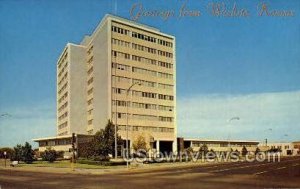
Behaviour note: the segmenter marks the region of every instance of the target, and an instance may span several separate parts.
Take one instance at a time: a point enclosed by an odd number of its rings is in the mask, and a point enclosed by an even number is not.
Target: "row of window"
[[[59,133],[58,136],[63,136],[68,134],[68,131],[64,131],[66,132]]]
[[[68,112],[66,112],[60,116],[59,116],[58,120],[59,118],[59,122],[60,121],[66,117],[68,116]]]
[[[136,108],[149,109],[156,110],[157,106],[156,104],[141,103],[136,102],[132,102],[132,107]]]
[[[155,71],[150,70],[142,68],[134,67],[132,67],[132,72],[134,72],[147,75],[154,76],[156,77],[157,76],[157,72]]]
[[[132,90],[132,95],[135,96],[139,97],[152,98],[156,98],[156,95],[158,94],[150,92],[145,92]]]
[[[171,53],[164,51],[158,50],[158,55],[163,56],[170,58],[173,58],[173,53]]]
[[[112,82],[115,83],[115,82],[130,83],[131,82],[131,78],[119,76],[112,76]]]
[[[67,107],[68,103],[69,102],[65,102],[64,104],[59,107],[58,112],[60,113],[62,111]]]
[[[92,67],[90,68],[89,69],[87,73],[88,73],[88,75],[92,74],[93,70],[93,67]]]
[[[171,74],[160,72],[158,72],[142,68],[134,67],[132,67],[132,72],[136,72],[136,73],[148,75],[156,77],[164,78],[169,79],[173,79],[173,75]]]
[[[62,129],[68,126],[68,121],[65,121],[65,122],[59,125],[58,128],[61,129]]]
[[[157,94],[158,93],[146,92],[133,90],[131,91],[133,96],[149,98],[157,98],[158,95],[158,99],[167,100],[173,101],[174,99],[175,98],[171,95]],[[118,88],[112,88],[113,93],[116,94],[126,94],[126,89]]]
[[[126,131],[126,129],[127,127],[129,131],[133,130],[134,131],[141,131],[158,132],[172,132],[170,133],[174,132],[174,129],[172,128],[161,127],[145,126],[132,126],[128,125],[126,128],[126,125],[118,125],[118,130],[122,131]]]
[[[156,43],[156,39],[157,38],[153,37],[143,34],[136,32],[132,32],[132,37],[147,41],[154,43]]]
[[[165,62],[159,61],[158,60],[158,64],[159,66],[171,69],[173,68],[173,64]]]
[[[148,64],[156,65],[156,60],[143,57],[134,55],[132,55],[132,60],[135,61],[136,61]]]
[[[66,60],[68,56],[68,53],[66,52],[59,61],[58,68],[60,69],[63,64]]]
[[[132,55],[131,58],[134,61],[136,61],[148,64],[157,65],[157,61],[156,60],[143,57],[135,55]],[[130,59],[130,54],[112,50],[112,55],[113,57],[117,57],[125,59]],[[159,61],[159,66],[167,68],[173,68],[173,65],[170,63]],[[162,53],[166,56],[172,56],[172,52],[171,54],[164,51],[158,51],[160,52],[164,52]],[[92,56],[91,58],[93,58]]]
[[[132,79],[132,83],[139,83],[143,86],[150,87],[156,87],[156,82],[147,81],[138,79]]]
[[[87,63],[90,64],[93,62],[94,57],[92,56],[88,59]]]
[[[158,83],[158,88],[164,89],[171,90],[173,89],[173,85],[166,84]]]
[[[138,120],[156,121],[167,122],[173,122],[173,117],[156,116],[152,115],[133,114],[128,114],[129,117],[128,118]],[[126,114],[127,115],[126,113],[122,113],[118,112],[117,115],[118,120],[119,119],[125,119],[127,118]],[[113,119],[117,118],[115,117],[116,116],[115,112],[114,111],[112,115]]]
[[[130,54],[121,52],[120,51],[116,51],[112,50],[112,55],[113,57],[117,57],[125,59],[130,59]]]
[[[112,103],[115,107],[115,105],[124,107],[129,106],[130,108],[131,104],[130,106],[131,103],[133,108],[150,109],[155,110],[159,109],[157,110],[168,111],[173,111],[174,107],[172,106],[156,105],[157,104],[144,103],[134,102],[130,103],[129,101],[125,102],[127,101],[123,101],[117,100],[118,101],[113,100]]]
[[[87,70],[88,77],[88,79],[87,83],[89,87],[90,87],[93,82],[94,79],[92,73],[93,75],[93,66],[94,56],[91,56],[87,61],[88,67],[88,72]],[[93,53],[94,46],[92,45],[91,45],[88,50],[87,53],[89,55]],[[87,94],[87,95],[91,95],[93,92],[93,87],[89,88],[88,87]],[[87,105],[91,105],[93,101],[93,98],[92,98],[88,100],[87,101]],[[92,110],[87,111],[88,114],[90,115],[92,114]],[[89,120],[88,123],[90,123],[89,125],[93,124],[89,122],[93,122]]]
[[[120,34],[129,35],[129,30],[124,29],[119,27],[113,26],[111,27],[113,28],[111,28],[113,32],[120,33]]]
[[[89,105],[91,105],[93,102],[93,98],[92,98],[88,100],[87,103]]]
[[[134,43],[132,43],[131,48],[137,50],[147,52],[152,54],[156,54],[156,53],[161,56],[164,56],[169,58],[173,58],[173,53],[172,53],[165,51],[158,50],[158,52],[156,49],[141,45]],[[112,38],[112,44],[116,45],[130,48],[130,42],[129,42],[122,40]]]
[[[173,89],[173,85],[160,83],[153,82],[144,80],[136,79],[132,79],[132,83],[139,83],[143,86],[150,87],[155,87],[157,86],[158,88],[171,90]],[[113,74],[112,79],[113,84],[114,82],[131,83],[131,78],[120,76],[114,76]],[[136,70],[134,71],[144,72],[144,70]],[[120,68],[125,65],[118,64],[119,67],[120,65]],[[169,76],[161,75],[159,76],[167,77]],[[114,64],[113,62],[113,67],[116,66],[115,62]],[[127,67],[123,67],[123,69],[127,69]],[[150,74],[152,75],[152,71]],[[89,80],[88,83],[89,85]]]
[[[58,83],[58,87],[59,86],[67,79],[68,72],[65,73],[65,74]]]
[[[92,82],[93,84],[93,77],[92,77],[88,80],[87,84],[88,83],[89,86]]]
[[[143,34],[137,32],[133,32],[132,30],[131,35],[132,37],[147,41],[154,43],[158,43],[157,44],[169,47],[173,47],[173,43],[171,42],[166,41],[161,39],[157,39],[154,37],[153,37]],[[111,28],[113,32],[119,33],[121,34],[130,36],[130,31],[116,26],[112,26],[112,28]]]
[[[67,87],[68,86],[68,82],[67,82],[59,89],[58,94],[61,94]]]
[[[58,77],[60,77],[64,72],[67,68],[68,64],[68,63],[67,61],[64,65],[64,66],[59,72]]]
[[[156,49],[152,48],[137,44],[133,43],[132,44],[132,48],[136,50],[144,51],[152,54],[156,54]]]
[[[94,49],[93,45],[89,47],[87,51],[88,56],[89,55],[93,52],[93,47]]]
[[[122,64],[120,64],[112,62],[112,68],[120,70],[129,71],[131,71],[130,66]]]
[[[59,103],[60,103],[65,99],[68,97],[68,92],[67,92],[59,99]]]
[[[88,115],[91,115],[93,111],[93,108],[87,111]]]
[[[130,47],[130,43],[122,40],[112,38],[112,44],[125,47]]]
[[[158,94],[158,99],[167,100],[173,101],[174,99],[175,98],[171,95],[168,95]]]
[[[93,93],[93,88],[92,88],[88,90],[87,93],[89,95]]]
[[[61,145],[67,145],[71,144],[72,140],[71,142],[71,139],[58,139],[60,140],[47,141],[43,141],[39,142],[39,146],[41,147],[46,146],[52,146],[56,145],[54,146]]]

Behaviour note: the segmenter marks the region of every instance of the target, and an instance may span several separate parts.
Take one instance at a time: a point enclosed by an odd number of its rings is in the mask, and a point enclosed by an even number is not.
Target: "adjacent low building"
[[[57,136],[53,137],[49,137],[34,139],[33,140],[38,143],[39,147],[38,148],[40,152],[44,152],[42,151],[53,149],[57,151],[64,152],[64,158],[70,158],[72,155],[73,147],[75,148],[76,153],[81,151],[77,149],[83,148],[82,147],[82,145],[83,145],[87,142],[93,139],[93,136],[91,135],[75,134],[73,139],[72,133],[71,135]],[[72,142],[74,142],[74,147],[72,144]],[[76,154],[79,155],[80,157],[80,154]]]
[[[295,148],[295,143],[297,147],[297,142],[293,143],[295,142],[277,142],[275,143],[270,143],[260,145],[262,146],[267,146],[268,148],[268,150],[276,152],[280,152],[282,156],[297,155],[299,152],[299,148]]]
[[[178,138],[178,150],[182,152],[182,149],[192,148],[194,152],[195,151],[199,151],[200,148],[204,145],[208,146],[208,150],[212,150],[216,152],[221,152],[232,151],[230,150],[237,151],[241,152],[244,146],[247,150],[249,152],[255,152],[258,146],[259,142],[259,141],[238,140],[221,140],[201,139],[188,139]]]

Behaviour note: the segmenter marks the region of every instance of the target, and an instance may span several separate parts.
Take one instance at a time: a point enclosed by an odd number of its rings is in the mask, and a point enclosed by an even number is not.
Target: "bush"
[[[56,157],[59,158],[64,158],[64,151],[57,151],[56,153]]]
[[[55,161],[57,159],[58,155],[56,151],[55,150],[51,150],[52,149],[48,150],[44,150],[46,151],[41,153],[42,160],[47,161],[51,163]]]

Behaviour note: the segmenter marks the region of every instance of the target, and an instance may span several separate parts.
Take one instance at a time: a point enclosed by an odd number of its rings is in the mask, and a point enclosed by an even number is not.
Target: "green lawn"
[[[64,168],[71,168],[71,164],[70,161],[66,160],[62,160],[64,161],[56,161],[52,163],[50,163],[46,161],[35,161],[31,164],[27,164],[22,162],[20,162],[20,164],[16,166],[21,167],[47,167]],[[74,166],[76,168],[94,169],[106,169],[116,167],[120,167],[118,166],[110,166],[96,165],[92,165],[75,163]],[[0,166],[3,167],[4,167],[4,159],[1,159],[0,162]],[[7,160],[7,166],[9,166],[10,162],[11,161]]]

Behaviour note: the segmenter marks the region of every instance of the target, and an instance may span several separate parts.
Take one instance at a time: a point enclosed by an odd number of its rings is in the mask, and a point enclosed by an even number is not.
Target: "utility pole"
[[[6,166],[6,157],[7,153],[8,152],[4,151],[5,164],[5,168]]]

